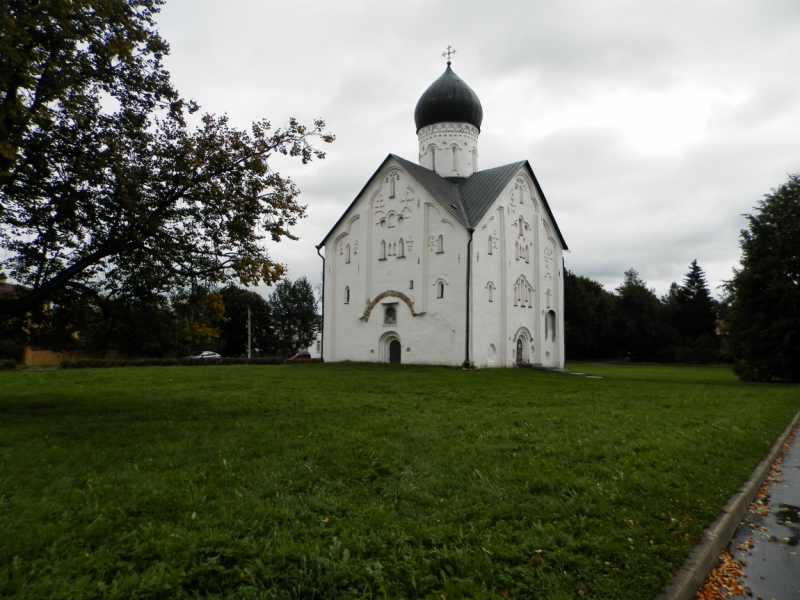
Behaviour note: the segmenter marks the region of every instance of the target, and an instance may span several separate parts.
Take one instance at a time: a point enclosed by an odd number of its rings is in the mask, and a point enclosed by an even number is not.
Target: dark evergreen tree
[[[228,286],[221,291],[222,296],[225,307],[225,312],[221,325],[221,334],[219,342],[219,351],[226,356],[247,356],[247,339],[248,307],[250,310],[251,334],[251,350],[254,355],[258,354],[262,355],[275,353],[275,347],[274,332],[270,304],[258,293],[233,286]]]
[[[565,348],[567,360],[578,360],[594,358],[606,358],[614,356],[614,348],[609,342],[609,333],[615,298],[610,292],[606,291],[600,283],[589,278],[577,275],[567,270],[565,276],[564,296]]]
[[[742,265],[727,286],[732,299],[726,321],[730,332],[730,349],[736,361],[736,371],[745,380],[800,382],[800,174],[790,175],[787,182],[759,201],[754,214],[747,215],[748,229],[741,232]]]
[[[678,307],[674,326],[679,335],[687,342],[693,343],[702,336],[715,337],[717,316],[716,311],[716,303],[708,289],[705,275],[695,259],[690,266],[690,270],[686,275],[682,286],[678,288],[676,296]]]
[[[319,323],[317,315],[317,302],[311,285],[304,276],[293,282],[287,279],[279,282],[269,299],[272,312],[277,349],[285,355],[289,355],[309,346],[315,338],[318,331]]]
[[[688,363],[708,363],[719,359],[719,342],[716,334],[717,320],[717,302],[711,297],[703,271],[694,259],[682,285],[672,283],[669,291],[661,300],[664,307],[666,334],[664,351],[660,355],[660,360]]]
[[[648,288],[646,284],[639,276],[638,272],[631,268],[625,272],[624,282],[616,289],[616,300],[613,313],[611,333],[613,337],[617,354],[637,361],[653,359],[664,346],[665,329],[662,305],[652,289]]]

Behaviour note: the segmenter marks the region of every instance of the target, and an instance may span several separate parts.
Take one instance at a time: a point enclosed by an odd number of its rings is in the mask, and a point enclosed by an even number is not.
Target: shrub
[[[95,359],[66,360],[61,362],[61,367],[68,369],[95,368],[122,367],[165,366],[204,366],[249,364],[256,365],[278,365],[284,363],[284,359],[279,357],[257,357],[253,358],[239,357],[224,357],[218,361],[207,361],[188,358],[159,358],[125,359],[113,360]]]
[[[15,368],[17,363],[14,359],[0,359],[0,370],[11,370]]]

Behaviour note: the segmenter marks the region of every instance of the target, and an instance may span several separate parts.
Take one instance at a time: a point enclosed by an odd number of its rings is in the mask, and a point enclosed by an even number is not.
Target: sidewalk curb
[[[783,446],[800,421],[800,411],[798,411],[784,431],[779,437],[768,454],[757,466],[746,483],[728,501],[723,507],[720,515],[704,532],[701,540],[693,549],[681,567],[676,571],[670,583],[654,600],[693,600],[697,590],[703,586],[707,576],[716,564],[720,554],[730,541],[747,509],[754,499],[758,490],[768,475],[770,469],[780,453]]]

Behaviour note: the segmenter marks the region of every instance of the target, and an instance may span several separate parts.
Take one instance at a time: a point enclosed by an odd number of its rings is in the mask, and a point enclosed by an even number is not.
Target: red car
[[[286,359],[288,361],[295,361],[310,360],[312,355],[307,351],[302,351]]]

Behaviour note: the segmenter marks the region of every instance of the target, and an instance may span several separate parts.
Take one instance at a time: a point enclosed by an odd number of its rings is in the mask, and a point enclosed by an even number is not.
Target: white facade
[[[424,93],[415,112],[419,145],[419,165],[390,154],[321,243],[324,253],[322,358],[327,361],[359,361],[502,367],[525,363],[564,367],[563,284],[563,253],[567,248],[528,161],[478,171],[478,138],[483,114],[477,95],[447,67],[447,72]]]
[[[565,247],[527,163],[520,163],[473,229],[471,245],[469,229],[458,218],[461,206],[447,206],[413,175],[408,162],[390,155],[325,239],[325,259],[323,351],[325,361],[368,361],[389,362],[391,341],[399,341],[401,363],[461,365],[467,356],[467,262],[471,258],[470,273],[469,361],[477,367],[512,366],[517,362],[518,345],[521,361],[563,368],[563,283],[562,254]]]

